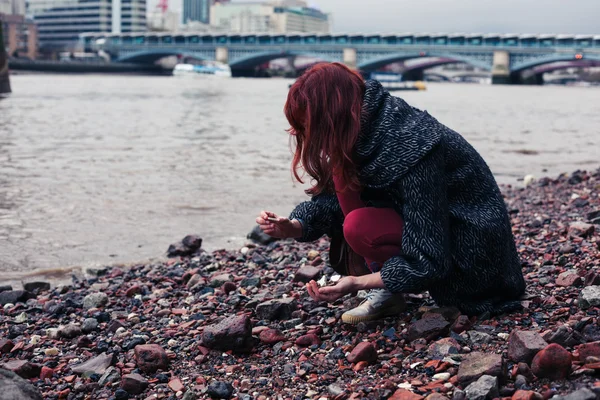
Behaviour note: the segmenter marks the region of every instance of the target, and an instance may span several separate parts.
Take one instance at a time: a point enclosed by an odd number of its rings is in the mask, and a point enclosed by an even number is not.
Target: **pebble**
[[[229,399],[232,397],[234,389],[230,383],[226,382],[219,381],[215,381],[210,383],[207,389],[207,393],[211,398],[216,399]]]
[[[538,352],[545,348],[548,344],[537,332],[531,331],[513,331],[509,337],[508,350],[508,358],[515,362],[523,362],[530,363]]]
[[[533,359],[531,367],[532,372],[539,378],[560,379],[564,379],[570,374],[572,358],[571,353],[558,344],[550,344],[536,355]]]
[[[467,386],[465,390],[466,398],[468,400],[491,400],[500,397],[499,393],[498,382],[497,376],[483,375],[476,381]]]
[[[378,357],[377,352],[375,348],[372,343],[368,342],[362,342],[357,345],[347,357],[347,360],[351,363],[357,363],[363,361],[368,362],[372,362],[376,361]]]
[[[105,306],[109,301],[108,294],[101,292],[96,293],[92,293],[86,296],[83,300],[83,307],[87,309],[98,308]]]

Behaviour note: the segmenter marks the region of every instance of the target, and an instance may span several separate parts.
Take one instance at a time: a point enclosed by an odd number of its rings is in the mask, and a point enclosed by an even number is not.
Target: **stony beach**
[[[600,400],[600,170],[593,172],[579,172],[528,182],[528,187],[503,187],[529,290],[522,300],[523,310],[509,315],[468,317],[451,308],[436,308],[427,294],[407,295],[408,309],[397,317],[351,326],[339,321],[343,311],[360,303],[362,292],[332,304],[315,303],[307,294],[303,283],[311,279],[336,280],[327,262],[328,239],[309,244],[281,241],[265,244],[250,244],[236,251],[203,252],[200,237],[190,236],[168,250],[174,257],[167,262],[97,270],[91,279],[74,279],[70,286],[53,287],[43,282],[30,282],[22,289],[0,286],[0,399],[311,399],[334,399],[483,400],[488,399],[539,400],[562,396],[569,400]]]

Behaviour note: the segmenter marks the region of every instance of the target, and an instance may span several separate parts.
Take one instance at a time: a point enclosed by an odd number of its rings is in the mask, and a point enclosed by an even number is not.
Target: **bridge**
[[[185,56],[228,63],[236,76],[251,75],[257,66],[278,58],[300,56],[305,56],[329,62],[338,61],[366,73],[374,71],[391,63],[425,57],[432,57],[470,64],[479,68],[491,71],[493,83],[522,83],[522,72],[545,64],[569,61],[600,61],[600,35],[549,35],[409,34],[385,35],[343,34],[252,34],[186,33],[176,34],[151,32],[132,34],[81,34],[80,39],[86,51],[105,51],[117,62],[153,63],[166,56]]]

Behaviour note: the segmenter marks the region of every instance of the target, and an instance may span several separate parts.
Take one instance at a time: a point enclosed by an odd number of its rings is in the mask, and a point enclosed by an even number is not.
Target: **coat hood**
[[[403,100],[388,93],[378,81],[367,80],[361,116],[361,132],[355,148],[359,169],[360,178],[364,185],[373,188],[382,188],[390,185],[400,178],[432,150],[440,141],[445,127],[427,113],[410,106]]]

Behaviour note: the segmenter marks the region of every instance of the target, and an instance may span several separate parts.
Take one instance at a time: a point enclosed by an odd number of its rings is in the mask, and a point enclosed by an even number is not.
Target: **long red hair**
[[[360,119],[365,86],[364,80],[360,74],[339,63],[321,63],[312,67],[298,79],[290,88],[284,110],[287,119],[290,125],[288,131],[295,140],[295,148],[292,166],[294,176],[301,184],[303,181],[299,170],[303,169],[316,183],[306,193],[313,195],[332,190],[332,180],[334,172],[342,177],[347,189],[358,190],[360,185],[356,163],[353,153],[360,131]]]

